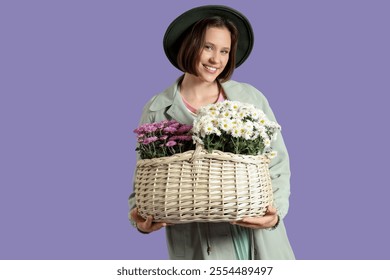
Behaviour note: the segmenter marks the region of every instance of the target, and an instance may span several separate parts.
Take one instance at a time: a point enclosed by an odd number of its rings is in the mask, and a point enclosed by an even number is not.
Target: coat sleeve
[[[274,206],[277,208],[279,216],[283,219],[288,212],[289,207],[290,187],[290,165],[288,152],[281,133],[282,132],[278,131],[277,138],[272,144],[272,149],[277,152],[277,156],[271,160],[270,165],[270,173],[272,182],[274,201]],[[256,105],[261,109],[262,109],[269,119],[276,122],[276,119],[272,110],[265,96],[258,90],[251,86],[252,90],[256,92]]]
[[[155,121],[154,119],[155,119],[153,112],[150,111],[150,105],[153,101],[154,99],[153,97],[144,107],[143,112],[139,123],[140,125],[146,123],[151,123]],[[133,191],[130,195],[128,199],[129,209],[129,221],[130,219],[130,211],[134,208],[136,207],[136,202],[135,198],[134,185],[136,172],[136,168],[134,168],[132,182],[132,187]],[[140,158],[139,156],[137,152],[136,158],[137,162]]]

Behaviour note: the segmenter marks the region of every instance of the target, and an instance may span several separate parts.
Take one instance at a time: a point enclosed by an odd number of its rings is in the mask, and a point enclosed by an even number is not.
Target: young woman
[[[235,68],[242,64],[249,55],[253,45],[253,33],[250,23],[240,12],[225,6],[202,6],[188,11],[177,18],[168,28],[164,38],[164,48],[170,62],[185,73],[172,86],[150,100],[144,108],[141,123],[158,122],[167,119],[174,119],[182,123],[192,124],[196,112],[202,106],[227,99],[247,103],[251,103],[265,112],[269,119],[275,121],[272,111],[262,93],[250,85],[230,80]],[[295,259],[287,236],[283,221],[288,211],[290,190],[289,178],[290,174],[288,154],[282,137],[279,135],[272,148],[278,152],[278,156],[272,160],[270,167],[274,196],[274,207],[269,207],[264,217],[248,217],[233,223],[194,223],[170,225],[152,222],[153,218],[149,216],[146,220],[139,216],[135,207],[135,193],[130,196],[129,201],[131,209],[130,216],[133,225],[142,233],[149,233],[167,226],[166,231],[169,254],[171,259]]]

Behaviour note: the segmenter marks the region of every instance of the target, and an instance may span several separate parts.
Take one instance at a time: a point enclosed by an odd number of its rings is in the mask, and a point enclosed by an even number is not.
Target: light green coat
[[[287,236],[283,220],[288,211],[290,191],[290,171],[288,154],[282,137],[279,132],[277,139],[271,147],[279,154],[270,162],[270,171],[274,195],[274,205],[278,210],[281,220],[276,230],[259,229],[251,231],[251,254],[253,259],[295,259]],[[169,253],[171,259],[235,259],[236,256],[229,223],[190,223],[173,225],[166,228],[166,234]],[[141,119],[141,123],[158,122],[167,119],[174,119],[181,123],[192,124],[194,118],[185,106],[178,91],[178,80],[173,85],[160,94],[153,97],[145,106]],[[222,84],[224,92],[229,100],[251,103],[263,110],[270,120],[276,121],[268,102],[262,93],[249,84],[239,83],[231,80]],[[131,193],[129,200],[130,208],[135,207],[135,194]]]

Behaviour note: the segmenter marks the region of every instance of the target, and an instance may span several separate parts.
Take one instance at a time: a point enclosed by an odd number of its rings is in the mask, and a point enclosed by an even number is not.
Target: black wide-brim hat
[[[195,23],[202,19],[215,16],[219,16],[227,19],[233,22],[237,28],[239,33],[236,57],[236,68],[240,66],[248,57],[252,50],[254,42],[254,34],[250,22],[243,14],[236,10],[226,6],[218,5],[208,5],[206,6],[200,6],[187,11],[176,18],[168,27],[164,36],[163,43],[164,50],[169,60],[176,68],[180,69],[177,63],[177,56],[182,42],[183,36]]]

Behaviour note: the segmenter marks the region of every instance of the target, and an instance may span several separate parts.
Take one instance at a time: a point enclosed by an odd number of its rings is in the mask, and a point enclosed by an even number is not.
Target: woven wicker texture
[[[265,214],[266,207],[272,203],[272,188],[268,165],[270,160],[264,156],[254,156],[240,155],[218,151],[208,152],[198,147],[195,151],[189,151],[168,157],[151,159],[139,160],[137,164],[135,185],[136,199],[139,214],[145,218],[149,215],[154,216],[154,221],[161,221],[173,223],[235,221],[250,216],[261,216]]]

